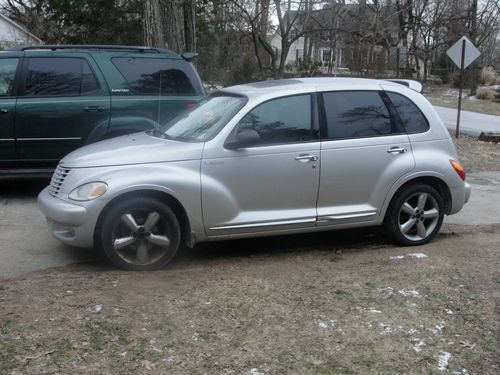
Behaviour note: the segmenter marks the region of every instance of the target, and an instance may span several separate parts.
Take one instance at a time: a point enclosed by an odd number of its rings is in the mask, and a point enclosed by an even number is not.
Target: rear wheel
[[[169,206],[156,199],[148,198],[136,198],[129,200],[123,201],[116,204],[105,214],[100,231],[101,243],[105,253],[112,263],[123,269],[140,271],[158,269],[167,265],[174,256],[179,248],[181,236],[180,226],[176,216]]]
[[[386,231],[397,243],[408,246],[411,245],[422,245],[432,240],[436,235],[441,227],[444,215],[444,204],[443,199],[439,193],[432,187],[424,184],[412,184],[399,191],[393,199],[387,211],[384,226]]]

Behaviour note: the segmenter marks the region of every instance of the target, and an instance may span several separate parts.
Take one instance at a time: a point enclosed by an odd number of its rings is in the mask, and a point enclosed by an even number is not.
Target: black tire
[[[177,217],[168,205],[156,199],[145,197],[143,198],[134,198],[118,202],[106,212],[99,230],[100,243],[106,255],[111,262],[118,267],[126,270],[141,271],[155,270],[165,267],[175,255],[181,243],[181,229]]]
[[[442,196],[431,186],[420,183],[417,183],[406,186],[396,193],[391,202],[386,213],[383,226],[386,233],[396,242],[401,245],[408,246],[416,246],[425,244],[432,240],[436,235],[440,229],[443,221],[444,213],[444,202]],[[419,202],[424,202],[423,207],[421,203]]]

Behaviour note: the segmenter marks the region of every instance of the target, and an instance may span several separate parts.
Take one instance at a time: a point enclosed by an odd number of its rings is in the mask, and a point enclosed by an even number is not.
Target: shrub
[[[476,92],[476,98],[479,99],[486,100],[490,100],[494,98],[496,96],[495,95],[494,91],[489,88],[484,86],[479,86]]]
[[[481,81],[484,85],[488,86],[493,85],[496,81],[496,73],[494,69],[490,66],[486,67],[483,67],[481,73]]]

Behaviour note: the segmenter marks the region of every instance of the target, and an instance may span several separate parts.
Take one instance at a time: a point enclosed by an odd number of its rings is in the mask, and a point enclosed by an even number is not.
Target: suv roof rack
[[[16,51],[39,50],[54,50],[74,49],[99,50],[116,50],[145,52],[160,53],[169,53],[174,54],[176,53],[165,48],[160,48],[144,46],[113,45],[26,45],[24,46],[17,46],[9,49],[9,51]]]

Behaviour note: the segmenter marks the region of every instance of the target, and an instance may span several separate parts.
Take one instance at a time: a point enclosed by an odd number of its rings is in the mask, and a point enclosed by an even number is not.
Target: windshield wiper
[[[146,131],[146,135],[147,134],[151,136],[163,139],[167,139],[171,137],[169,137],[163,132],[157,129],[153,129]]]

